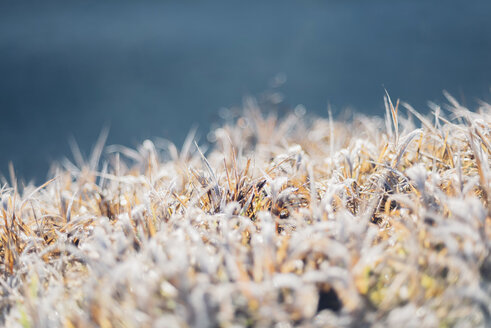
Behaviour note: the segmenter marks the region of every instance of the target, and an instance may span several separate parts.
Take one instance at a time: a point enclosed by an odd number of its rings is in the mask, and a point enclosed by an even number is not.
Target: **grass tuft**
[[[146,141],[136,150],[120,146],[104,146],[108,131],[102,133],[88,161],[72,141],[74,164],[67,159],[54,167],[55,177],[38,187],[30,185],[19,187],[12,165],[10,169],[11,181],[0,188],[0,323],[10,327],[196,327],[271,326],[281,324],[310,327],[391,326],[449,327],[454,326],[487,326],[491,321],[491,105],[484,103],[471,112],[446,93],[449,104],[444,110],[432,103],[433,116],[423,116],[406,103],[394,103],[386,93],[386,120],[358,115],[350,123],[321,118],[307,119],[295,112],[281,119],[263,115],[255,102],[249,101],[241,116],[212,132],[216,141],[210,152],[193,142],[196,130],[192,130],[180,152],[175,145],[165,140]]]

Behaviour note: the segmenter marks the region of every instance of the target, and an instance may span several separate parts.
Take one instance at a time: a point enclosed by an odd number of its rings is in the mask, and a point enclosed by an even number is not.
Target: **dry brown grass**
[[[323,327],[373,326],[413,327],[484,326],[490,323],[491,299],[491,172],[491,105],[483,104],[473,113],[449,97],[448,116],[435,106],[432,117],[424,117],[406,104],[394,103],[386,96],[386,121],[373,117],[356,116],[351,123],[319,118],[309,123],[304,117],[292,114],[279,121],[275,116],[265,116],[252,104],[234,122],[212,132],[217,142],[206,157],[194,142],[192,133],[180,152],[171,143],[145,141],[138,150],[112,146],[107,148],[107,161],[99,165],[105,137],[104,133],[87,162],[74,146],[75,164],[65,160],[56,171],[55,177],[38,188],[30,185],[20,189],[14,177],[0,189],[0,269],[1,321],[8,326],[41,327],[177,327],[290,326]]]

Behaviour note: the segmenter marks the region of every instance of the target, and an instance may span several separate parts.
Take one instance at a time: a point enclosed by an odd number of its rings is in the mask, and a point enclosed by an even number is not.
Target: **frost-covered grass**
[[[491,172],[491,105],[483,104],[471,112],[449,96],[449,104],[441,110],[434,105],[433,114],[424,118],[407,104],[393,104],[387,96],[386,120],[356,115],[351,122],[304,118],[299,111],[280,120],[264,114],[251,102],[239,118],[213,131],[214,146],[208,151],[194,143],[192,132],[181,150],[164,140],[146,141],[136,150],[115,146],[104,147],[104,133],[87,161],[74,146],[74,163],[64,160],[54,172],[54,178],[38,188],[32,185],[20,188],[13,177],[0,189],[0,320],[5,326],[44,327],[205,327],[274,326],[337,327],[366,326],[416,327],[485,326],[491,322]]]

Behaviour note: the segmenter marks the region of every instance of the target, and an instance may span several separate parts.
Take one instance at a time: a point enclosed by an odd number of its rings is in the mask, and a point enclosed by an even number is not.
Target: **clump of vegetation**
[[[444,111],[433,105],[433,116],[424,117],[407,104],[393,103],[387,94],[385,119],[357,115],[349,122],[305,118],[300,110],[282,119],[264,115],[252,101],[239,117],[212,132],[214,145],[210,153],[200,149],[191,133],[180,151],[170,142],[146,140],[138,150],[117,146],[106,147],[107,159],[102,161],[104,133],[87,161],[74,145],[74,162],[65,160],[54,171],[54,178],[37,188],[31,185],[19,188],[14,175],[0,190],[0,321],[8,327],[200,327],[279,326],[332,327],[369,326],[413,327],[486,326],[491,321],[491,105],[483,103],[474,111],[469,111],[451,97]]]

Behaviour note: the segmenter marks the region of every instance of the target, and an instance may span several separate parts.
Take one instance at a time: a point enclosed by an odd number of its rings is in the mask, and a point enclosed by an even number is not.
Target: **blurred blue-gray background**
[[[348,106],[366,114],[383,114],[384,86],[394,98],[401,98],[425,112],[427,100],[443,102],[442,90],[446,89],[462,102],[472,107],[477,99],[490,100],[491,78],[491,0],[444,1],[418,0],[262,1],[77,1],[1,1],[0,5],[0,173],[7,175],[8,162],[12,161],[18,175],[38,183],[45,179],[50,162],[70,154],[67,138],[73,136],[87,154],[104,125],[110,125],[109,144],[121,144],[133,147],[145,139],[160,136],[180,144],[193,124],[199,124],[200,135],[205,136],[212,123],[219,121],[218,109],[241,104],[243,96],[260,94],[270,88],[270,80],[279,74],[287,75],[287,81],[279,90],[285,97],[284,106],[305,105],[309,113],[325,116],[328,102],[337,113]]]

